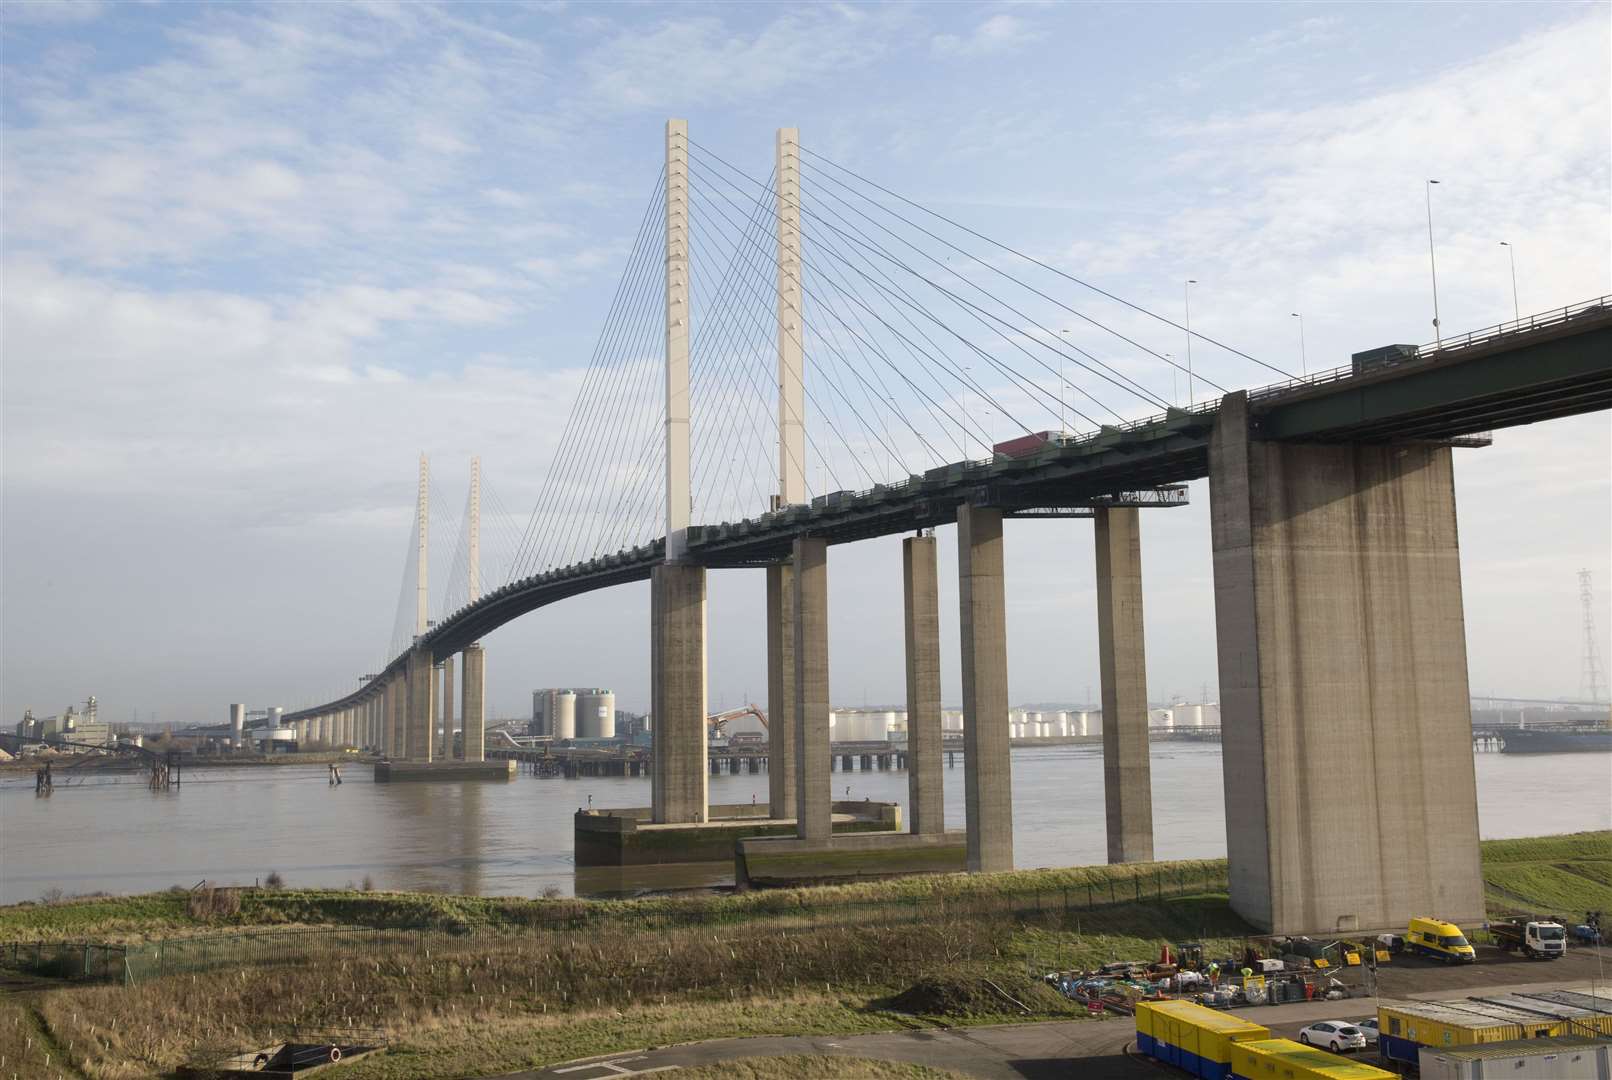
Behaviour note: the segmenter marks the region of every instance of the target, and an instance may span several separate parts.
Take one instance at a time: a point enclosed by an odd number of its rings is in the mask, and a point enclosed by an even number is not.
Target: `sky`
[[[0,9],[3,205],[3,498],[0,705],[6,724],[96,695],[110,720],[222,721],[229,702],[300,707],[345,693],[386,654],[396,621],[421,452],[446,505],[462,502],[472,455],[516,519],[537,501],[657,180],[667,117],[684,117],[699,144],[764,177],[778,126],[799,126],[803,144],[994,238],[1174,318],[1190,276],[1194,329],[1294,370],[1301,310],[1308,367],[1335,367],[1360,348],[1432,338],[1425,179],[1435,178],[1439,300],[1445,332],[1487,327],[1514,313],[1506,240],[1516,255],[1516,306],[1526,314],[1611,293],[1609,9],[1603,4],[210,5],[11,3]],[[1612,612],[1612,422],[1605,413],[1497,433],[1493,447],[1455,451],[1471,685],[1476,693],[1576,697],[1583,635],[1576,571],[1595,570],[1603,672]],[[1098,692],[1091,524],[1069,520],[1008,524],[1010,694],[1017,702],[1086,701]],[[624,585],[529,613],[486,639],[491,714],[528,715],[533,687],[609,685],[625,709],[648,703],[648,585]],[[1195,482],[1188,507],[1143,514],[1148,680],[1154,698],[1216,693],[1207,486]],[[833,549],[830,578],[831,692],[844,706],[902,700],[900,544],[890,537]],[[712,709],[765,698],[763,574],[735,569],[710,574],[708,650]],[[954,529],[940,529],[945,696],[958,700]],[[1201,361],[1231,387],[1272,379],[1222,358]]]

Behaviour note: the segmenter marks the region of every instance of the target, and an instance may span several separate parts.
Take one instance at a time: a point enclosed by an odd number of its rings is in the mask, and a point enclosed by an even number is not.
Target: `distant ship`
[[[1581,727],[1521,728],[1506,731],[1502,737],[1502,753],[1546,753],[1612,751],[1612,730],[1602,726]]]

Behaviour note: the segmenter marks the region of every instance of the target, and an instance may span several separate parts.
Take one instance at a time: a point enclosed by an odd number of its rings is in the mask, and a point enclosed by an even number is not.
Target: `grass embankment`
[[[739,923],[762,920],[776,924],[805,923],[832,912],[860,912],[871,918],[911,918],[911,906],[964,909],[1014,895],[1033,907],[1081,909],[1181,891],[1225,892],[1225,860],[1198,860],[1167,863],[1066,868],[993,874],[915,877],[809,889],[786,889],[723,895],[650,897],[626,900],[537,899],[340,890],[242,889],[238,914],[199,922],[188,914],[185,890],[128,897],[87,897],[46,904],[27,903],[0,908],[0,942],[23,940],[133,941],[208,930],[302,926],[332,926],[422,930],[458,933],[568,929],[628,922],[636,926]]]
[[[238,912],[197,922],[182,894],[94,899],[0,909],[0,940],[168,937],[284,926],[407,928],[408,935],[382,934],[386,947],[342,946],[312,962],[295,960],[155,978],[132,987],[79,986],[0,998],[0,1074],[53,1075],[65,1057],[68,1075],[114,1080],[163,1072],[206,1053],[269,1043],[276,1034],[377,1027],[392,1041],[392,1051],[352,1065],[353,1078],[473,1076],[665,1043],[747,1035],[853,1033],[923,1025],[926,1000],[949,1023],[1069,1017],[1076,1011],[1033,981],[1038,972],[1155,955],[1160,943],[1194,938],[1229,952],[1250,931],[1226,903],[1223,861],[909,879],[812,890],[599,902],[285,890],[244,890]],[[1484,844],[1485,875],[1493,908],[1612,908],[1612,832]],[[987,978],[1031,1008],[1030,1016],[978,987]],[[1197,873],[1210,888],[1165,899],[1157,893],[1191,886]],[[932,995],[892,999],[940,980]]]
[[[1483,845],[1484,875],[1489,911],[1496,914],[1518,910],[1553,913],[1577,921],[1589,910],[1612,912],[1612,832],[1588,832],[1553,837],[1487,841]]]

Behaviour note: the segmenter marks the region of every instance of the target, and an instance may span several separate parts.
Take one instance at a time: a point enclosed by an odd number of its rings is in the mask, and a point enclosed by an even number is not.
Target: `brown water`
[[[0,780],[0,904],[38,898],[47,891],[134,893],[209,880],[247,884],[277,870],[290,885],[345,886],[370,878],[377,888],[534,896],[551,886],[569,894],[577,888],[571,848],[571,816],[581,806],[647,806],[650,786],[646,778],[541,779],[523,775],[507,783],[373,784],[367,767],[349,766],[343,786],[330,787],[324,766],[191,769],[178,792],[150,793],[137,773],[105,776],[59,786],[50,798],[35,798],[31,774]],[[1612,828],[1612,754],[1507,755],[1476,754],[1482,836],[1496,838]],[[1093,864],[1106,859],[1101,759],[1098,746],[1060,746],[1014,750],[1015,855],[1018,867]],[[1159,858],[1219,857],[1225,852],[1220,750],[1216,745],[1167,743],[1152,750],[1156,851]],[[835,796],[906,802],[905,772],[833,773]],[[723,876],[720,869],[694,868],[681,873],[584,882],[583,891],[711,885]],[[765,801],[767,776],[712,776],[711,802]],[[954,828],[963,825],[961,758],[945,775],[947,820]]]

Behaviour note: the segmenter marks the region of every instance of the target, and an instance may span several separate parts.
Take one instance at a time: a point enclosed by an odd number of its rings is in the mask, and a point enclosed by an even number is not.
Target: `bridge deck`
[[[1247,393],[1254,438],[1314,442],[1457,441],[1483,432],[1612,407],[1612,297],[1605,297],[1421,347],[1399,362],[1364,370],[1341,368]],[[745,521],[692,527],[689,536],[689,556],[710,567],[763,565],[783,557],[796,536],[809,534],[839,543],[951,523],[961,503],[997,506],[1017,516],[1076,515],[1100,506],[1177,506],[1186,501],[1178,485],[1208,475],[1208,444],[1221,403],[1211,402],[1088,434],[1051,441],[1030,455],[953,463],[897,483],[854,492],[836,492]],[[665,555],[663,541],[538,574],[500,587],[451,615],[420,638],[438,660],[452,655],[518,616],[569,596],[646,578]],[[368,697],[367,688],[316,708],[285,715],[290,721],[347,707]],[[402,655],[389,664],[382,676],[402,670]]]

